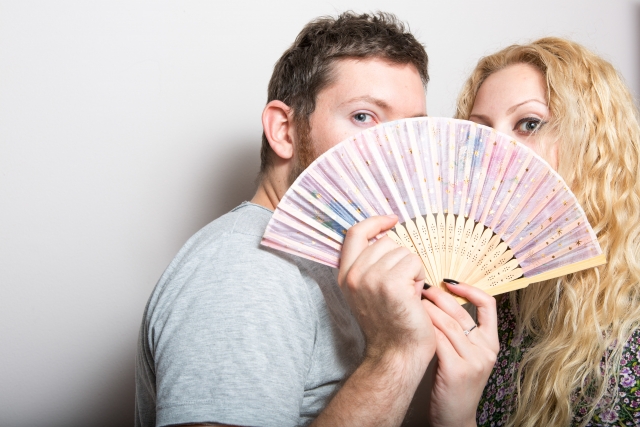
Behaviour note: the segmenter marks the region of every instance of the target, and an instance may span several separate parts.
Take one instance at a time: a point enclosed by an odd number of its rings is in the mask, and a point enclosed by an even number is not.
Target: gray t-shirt
[[[210,422],[248,426],[296,426],[309,424],[326,405],[341,383],[359,365],[364,349],[364,338],[338,286],[332,268],[260,246],[260,240],[272,212],[260,206],[245,202],[234,210],[209,224],[192,237],[179,252],[161,277],[148,302],[140,331],[136,364],[136,426],[160,426],[185,423]]]

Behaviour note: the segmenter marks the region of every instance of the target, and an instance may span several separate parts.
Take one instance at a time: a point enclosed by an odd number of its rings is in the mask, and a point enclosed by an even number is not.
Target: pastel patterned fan
[[[442,118],[416,118],[386,123],[369,129],[337,145],[322,155],[299,176],[280,201],[263,237],[262,244],[334,267],[339,266],[342,243],[347,230],[356,223],[374,215],[396,214],[400,221],[388,235],[420,256],[424,265],[428,284],[439,285],[445,277],[472,284],[493,295],[524,287],[531,283],[549,279],[606,263],[594,232],[576,198],[559,175],[541,158],[524,145],[490,128],[466,121]]]

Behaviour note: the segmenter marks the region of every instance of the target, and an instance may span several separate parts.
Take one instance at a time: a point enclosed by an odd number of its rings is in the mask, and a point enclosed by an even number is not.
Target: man
[[[140,335],[136,374],[136,426],[198,424],[256,426],[319,425],[399,425],[435,350],[434,329],[417,293],[422,286],[423,272],[419,259],[385,237],[369,247],[369,240],[395,225],[396,218],[376,217],[351,228],[345,241],[339,277],[343,295],[330,268],[260,246],[260,240],[272,212],[293,180],[314,158],[347,137],[382,122],[426,115],[427,54],[421,44],[390,14],[358,15],[347,13],[335,18],[321,18],[307,25],[277,63],[269,85],[268,102],[264,111],[260,182],[254,198],[206,226],[187,242],[162,276],[147,304]]]

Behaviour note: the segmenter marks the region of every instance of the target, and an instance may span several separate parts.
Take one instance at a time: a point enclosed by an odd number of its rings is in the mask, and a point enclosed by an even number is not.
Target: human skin
[[[441,308],[434,312],[435,305],[422,297],[424,271],[419,257],[385,237],[370,245],[370,240],[391,228],[398,222],[395,216],[371,217],[348,230],[343,247],[338,282],[366,338],[367,345],[362,363],[347,380],[311,426],[400,426],[410,402],[438,345],[443,347],[474,322],[469,318],[458,318],[460,306],[450,295],[436,289],[429,293]],[[340,59],[334,65],[333,82],[317,94],[316,107],[310,118],[310,134],[314,155],[318,156],[341,141],[365,129],[387,121],[426,115],[426,100],[423,85],[416,68],[409,64],[394,64],[378,58],[364,59]],[[275,154],[273,164],[260,183],[252,202],[274,210],[289,186],[289,177],[295,162],[295,149],[298,139],[291,109],[284,103],[276,100],[267,104],[263,113],[263,129]],[[463,285],[452,291],[481,306],[490,306],[496,300],[480,291]],[[457,400],[449,392],[457,389],[445,386],[430,404],[449,409],[448,404]],[[451,426],[474,425],[474,414],[461,422],[460,418],[446,420]],[[448,370],[438,372],[442,378],[450,379],[459,370],[447,365]],[[429,314],[431,309],[444,332],[436,332]],[[485,329],[490,329],[491,321],[487,319]],[[491,358],[483,366],[492,365]]]
[[[469,119],[477,123],[489,126],[508,135],[527,146],[546,160],[553,168],[557,170],[557,143],[545,141],[544,138],[552,138],[547,134],[539,132],[551,118],[546,97],[546,85],[543,74],[531,64],[514,64],[492,74],[483,82],[478,91]]]
[[[335,62],[333,76],[333,83],[319,92],[316,98],[316,107],[310,118],[310,136],[315,156],[319,155],[348,137],[380,123],[410,117],[426,116],[426,99],[423,85],[417,70],[412,64],[393,64],[378,58],[370,59],[343,59]],[[263,115],[263,128],[271,146],[275,153],[274,165],[262,181],[252,201],[273,211],[289,187],[288,176],[294,164],[294,151],[297,140],[296,129],[292,121],[292,110],[281,101],[271,101],[265,108]]]

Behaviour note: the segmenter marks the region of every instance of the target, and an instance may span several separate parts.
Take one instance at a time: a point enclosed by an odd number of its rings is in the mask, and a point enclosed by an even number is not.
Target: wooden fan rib
[[[498,268],[508,262],[513,258],[514,258],[513,253],[503,241],[491,252],[491,254],[487,256],[474,275],[468,279],[470,283],[474,283]]]
[[[438,278],[438,265],[435,261],[431,239],[428,231],[428,227],[424,217],[420,216],[416,218],[416,225],[419,235],[422,240],[426,256],[425,270],[430,277],[431,282],[428,282],[432,285],[439,283]],[[430,213],[426,215],[432,216]],[[423,258],[423,263],[425,262]]]
[[[448,277],[456,279],[457,266],[459,265],[459,260],[461,256],[461,248],[463,239],[463,235],[465,223],[465,217],[459,213],[456,218],[455,224],[454,237],[454,241],[451,264],[448,273]]]
[[[451,261],[448,269],[447,276],[451,278],[457,279],[457,274],[463,253],[464,237],[466,206],[466,202],[470,181],[470,176],[473,164],[473,155],[476,142],[476,134],[477,126],[473,125],[459,126],[456,125],[456,132],[463,128],[465,134],[464,138],[460,138],[460,144],[456,138],[456,158],[458,161],[455,174],[454,197],[454,212],[457,213],[453,235],[453,246],[451,254]]]
[[[487,293],[494,296],[503,293],[508,292],[526,287],[532,283],[540,282],[556,278],[583,270],[596,267],[605,264],[607,261],[604,254],[600,254],[600,255],[550,270],[540,274],[528,277],[524,277],[516,280],[489,288],[482,289]]]
[[[471,242],[473,231],[474,233],[475,222],[470,218],[464,218],[464,226],[462,234],[462,242],[460,246],[460,253],[455,267],[454,268],[454,273],[452,274],[454,278],[461,277],[462,272],[465,267],[468,257],[468,253],[472,246],[472,242]]]
[[[438,286],[442,286],[441,283],[443,278],[443,274],[441,260],[441,255],[439,239],[438,227],[436,217],[436,215],[432,214],[427,214],[425,217],[427,229],[428,231],[431,243],[431,247],[433,252],[433,257],[435,264],[435,282],[431,285]]]
[[[428,279],[433,283],[435,279],[433,273],[430,260],[424,244],[421,237],[417,226],[411,219],[404,224],[413,245],[421,259]],[[422,218],[420,215],[416,218]]]
[[[471,229],[471,233],[467,240],[463,248],[463,256],[457,270],[457,276],[463,281],[471,275],[473,271],[469,271],[472,267],[472,258],[475,253],[476,246],[484,230],[484,225],[474,222],[473,218],[467,218],[464,234],[467,234],[469,229]]]
[[[447,208],[445,218],[445,258],[444,273],[449,279],[456,261],[454,254],[456,252],[456,215],[457,211],[455,210],[456,200],[457,179],[460,174],[457,170],[464,166],[458,157],[459,147],[458,128],[454,122],[445,122],[448,150],[442,150],[447,152],[447,158],[443,160],[443,164],[447,166],[447,180],[445,187],[445,192],[447,196]]]
[[[474,249],[472,249],[472,254],[470,259],[470,263],[467,264],[468,269],[467,269],[464,281],[465,280],[479,269],[480,265],[488,252],[497,246],[499,240],[492,230],[485,227],[477,242]]]
[[[493,271],[488,275],[476,282],[473,282],[473,286],[482,289],[489,287],[493,287],[516,279],[522,276],[523,272],[521,268],[518,268],[518,264],[517,260],[513,259],[499,268]]]

